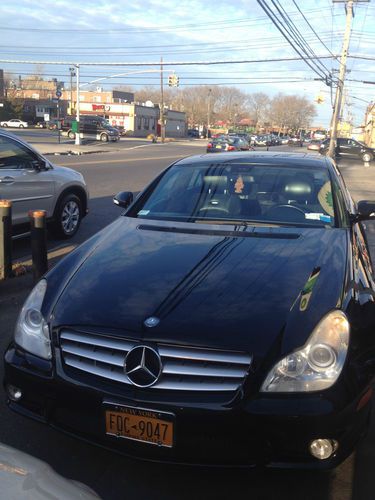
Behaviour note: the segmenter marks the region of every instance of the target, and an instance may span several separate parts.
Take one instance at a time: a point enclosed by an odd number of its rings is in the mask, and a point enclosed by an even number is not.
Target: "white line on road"
[[[77,163],[81,165],[98,164],[120,163],[122,163],[139,161],[143,161],[152,160],[152,161],[166,159],[182,158],[185,156],[181,155],[174,155],[174,156],[154,157],[148,157],[129,159],[118,159],[114,160],[98,161],[82,161],[81,156],[79,161],[78,157],[77,159]]]

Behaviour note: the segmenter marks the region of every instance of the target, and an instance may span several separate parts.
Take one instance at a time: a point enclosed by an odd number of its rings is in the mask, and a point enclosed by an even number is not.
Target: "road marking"
[[[132,159],[120,159],[116,160],[96,161],[82,161],[81,156],[79,161],[78,157],[77,159],[77,163],[81,165],[98,164],[120,163],[134,162],[137,161],[142,161],[153,160],[151,161],[159,160],[177,158],[184,158],[184,155],[179,154],[179,155],[170,156],[158,157],[157,158],[153,157],[136,158]],[[65,165],[61,164],[59,165],[63,166]]]

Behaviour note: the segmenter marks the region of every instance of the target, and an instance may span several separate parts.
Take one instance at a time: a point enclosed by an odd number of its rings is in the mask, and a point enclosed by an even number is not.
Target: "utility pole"
[[[163,59],[161,56],[160,69],[160,89],[161,95],[160,116],[161,137],[162,144],[165,140],[165,134],[164,113],[164,98],[163,77]]]
[[[210,87],[208,90],[208,96],[207,113],[207,139],[209,138],[210,122],[210,101],[212,89]]]
[[[80,127],[79,123],[80,119],[80,89],[79,85],[80,77],[79,64],[76,64],[76,114],[77,130],[75,134],[75,143],[76,145],[80,145]]]
[[[350,35],[353,16],[353,10],[354,0],[333,0],[334,3],[345,3],[346,15],[346,25],[342,50],[340,61],[340,66],[337,86],[334,105],[333,114],[331,122],[331,133],[328,154],[332,159],[335,155],[335,151],[337,139],[337,130],[340,113],[343,97],[344,81],[345,79],[347,58],[350,40]],[[360,0],[356,0],[356,4],[360,2]],[[369,1],[367,0],[361,0],[363,1]]]

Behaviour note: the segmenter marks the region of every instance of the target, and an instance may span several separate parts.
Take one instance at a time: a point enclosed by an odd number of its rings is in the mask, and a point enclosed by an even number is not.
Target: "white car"
[[[46,210],[48,226],[56,236],[63,239],[70,238],[78,231],[82,219],[87,213],[88,200],[89,196],[83,176],[78,172],[69,168],[54,165],[24,141],[8,131],[0,130],[0,199],[12,200],[12,214],[13,236],[18,238],[29,231],[29,210]]]
[[[10,119],[12,120],[4,121],[0,122],[0,125],[3,127],[9,127],[24,128],[28,127],[28,123],[19,119]]]

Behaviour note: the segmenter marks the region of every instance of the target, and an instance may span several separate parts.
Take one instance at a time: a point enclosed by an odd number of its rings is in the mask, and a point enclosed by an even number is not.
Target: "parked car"
[[[234,136],[223,136],[216,139],[210,141],[207,145],[207,150],[206,148],[207,153],[233,152],[236,151],[245,151],[253,148],[250,146],[248,141],[240,137]]]
[[[58,120],[57,119],[53,119],[48,122],[48,129],[51,130],[57,130],[59,127],[59,123],[60,125],[60,130],[62,127],[62,119]]]
[[[29,225],[28,211],[33,210],[46,210],[49,227],[58,237],[65,238],[72,237],[77,231],[83,217],[87,214],[88,200],[88,193],[83,176],[78,172],[69,168],[54,165],[24,141],[9,132],[0,131],[0,199],[7,199],[13,201],[12,210],[13,233],[17,235],[27,232]]]
[[[258,135],[254,141],[254,145],[257,146],[270,146],[271,144],[271,140],[269,136],[267,135]]]
[[[199,130],[195,129],[188,129],[188,137],[197,138],[199,138],[200,137]]]
[[[120,140],[120,133],[118,129],[110,125],[109,124],[106,119],[100,116],[92,115],[80,115],[79,126],[80,133],[84,139],[85,138],[99,140],[102,142],[115,142]],[[63,120],[63,130],[65,129],[69,138],[75,139],[76,134],[72,126],[74,119],[70,118]]]
[[[313,139],[308,143],[307,150],[318,151],[320,150],[320,148],[322,141]]]
[[[89,487],[77,481],[64,478],[56,472],[45,462],[25,453],[4,444],[0,444],[0,468],[1,496],[5,499],[27,500],[31,499],[38,500],[50,500],[53,498],[59,498],[59,500],[99,500],[97,494]]]
[[[179,160],[166,169],[133,201],[132,192],[118,192],[113,201],[126,212],[54,266],[33,289],[20,312],[13,339],[5,354],[5,384],[9,409],[121,453],[155,461],[220,465],[262,465],[282,467],[332,468],[348,457],[366,430],[369,420],[375,359],[375,286],[362,221],[374,218],[375,201],[362,201],[355,206],[334,163],[327,157],[297,154],[241,152],[229,154],[199,155]]]
[[[23,128],[27,128],[28,126],[28,122],[20,120],[21,119],[12,119],[5,121],[1,121],[0,124],[1,127],[6,127]]]
[[[35,124],[35,128],[47,128],[47,122],[43,121],[37,121]]]
[[[363,161],[366,162],[372,161],[374,158],[375,150],[358,141],[354,139],[346,138],[338,138],[336,147],[335,152],[336,156],[359,158]],[[330,139],[326,139],[321,143],[320,150],[320,154],[327,154],[329,146]]]

